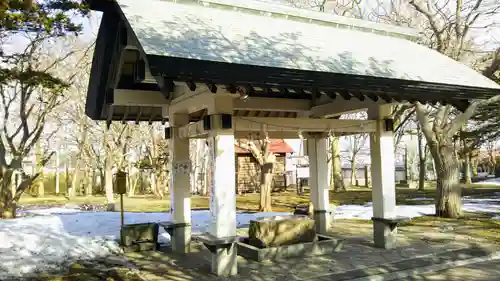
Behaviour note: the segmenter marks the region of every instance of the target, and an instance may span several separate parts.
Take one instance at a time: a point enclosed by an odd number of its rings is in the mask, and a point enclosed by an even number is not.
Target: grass
[[[500,215],[500,214],[488,213],[466,213],[463,218],[457,219],[453,219],[441,218],[433,216],[425,216],[414,218],[404,226],[413,226],[423,228],[429,228],[429,231],[434,230],[444,224],[453,227],[453,233],[463,235],[469,236],[470,238],[477,239],[500,245],[500,220],[492,219],[492,215]]]
[[[132,212],[162,212],[169,211],[170,207],[170,202],[168,194],[164,199],[160,199],[149,196],[124,197],[124,210]],[[64,196],[33,197],[26,195],[20,199],[20,205],[52,205],[75,204],[106,204],[106,199],[102,196],[93,196],[85,197],[80,195],[68,201]],[[432,204],[436,190],[431,186],[422,191],[405,188],[396,188],[396,201],[398,205]],[[330,202],[335,205],[353,204],[362,205],[372,201],[372,190],[368,188],[359,188],[355,187],[350,189],[346,192],[330,192]],[[273,211],[291,211],[297,204],[306,204],[309,200],[308,190],[306,188],[306,194],[299,196],[293,191],[286,191],[272,194],[273,207]],[[248,211],[257,211],[259,206],[259,193],[252,193],[238,196],[237,197],[237,209]],[[471,196],[486,197],[496,192],[500,192],[500,186],[484,185],[486,186],[474,185],[474,187],[464,186],[463,193],[464,196]],[[201,196],[191,196],[192,209],[209,209],[209,198]],[[411,200],[422,197],[429,198],[429,200]],[[119,210],[120,201],[117,197],[115,201]]]

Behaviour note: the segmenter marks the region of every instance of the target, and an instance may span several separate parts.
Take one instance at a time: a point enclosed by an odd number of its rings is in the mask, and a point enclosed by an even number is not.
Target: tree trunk
[[[113,187],[113,183],[112,166],[110,162],[112,162],[110,160],[106,159],[105,163],[104,180],[105,190],[107,205],[107,211],[115,211],[114,196]]]
[[[13,200],[13,194],[11,188],[12,180],[12,176],[15,170],[9,169],[4,172],[0,181],[0,194],[1,198],[0,203],[0,219],[4,219],[15,218],[16,214],[16,205]]]
[[[469,153],[465,153],[464,158],[464,174],[465,182],[466,184],[470,184],[472,183],[471,176],[471,168],[470,155]]]
[[[77,164],[73,172],[71,187],[68,193],[69,198],[73,198],[77,193],[78,188],[80,184],[80,176],[79,165]],[[77,163],[79,162],[78,160]]]
[[[419,191],[423,191],[425,188],[426,170],[425,168],[426,164],[426,160],[425,158],[419,160],[419,184],[418,189]]]
[[[209,157],[207,156],[206,149],[204,151],[203,164],[201,170],[202,175],[204,175],[202,179],[202,185],[201,196],[208,196],[208,189],[207,172],[207,168],[209,164]]]
[[[337,137],[332,137],[330,145],[331,152],[332,158],[332,171],[333,183],[334,191],[337,192],[345,192],[346,190],[342,175],[341,163],[340,159],[340,155],[339,138]]]
[[[356,186],[357,184],[357,172],[356,161],[356,157],[354,154],[351,160],[351,186]]]
[[[69,199],[70,197],[70,187],[69,183],[70,181],[69,168],[68,164],[65,164],[65,181],[66,191],[66,195]]]
[[[71,176],[71,184],[67,186],[68,190],[68,198],[73,198],[76,194],[77,185],[79,178],[78,172],[79,170],[78,162],[80,162],[75,159],[74,155],[71,155],[70,160],[70,164],[73,169],[73,172]]]
[[[364,168],[365,187],[368,188],[369,188],[371,183],[370,180],[370,175],[369,166],[365,165]]]
[[[58,144],[57,148],[55,158],[56,156],[56,176],[55,191],[56,195],[59,195],[60,191],[60,147]]]
[[[129,188],[128,197],[133,197],[135,195],[137,184],[138,186],[139,180],[139,176],[137,172],[133,178],[133,180],[131,180],[131,184]]]
[[[474,177],[478,177],[478,170],[479,162],[477,158],[472,159],[472,156],[470,156],[471,158],[470,157],[472,172],[472,176]]]
[[[162,190],[160,190],[159,185],[159,181],[156,171],[151,171],[150,177],[150,181],[151,189],[154,195],[159,198],[163,199],[164,196]]]
[[[409,180],[408,165],[408,152],[407,145],[405,145],[404,152],[404,166],[405,176],[405,180],[407,181]]]
[[[436,216],[448,218],[459,218],[462,214],[461,189],[459,175],[460,171],[459,166],[460,168],[459,162],[455,155],[454,149],[452,144],[439,144],[435,143],[430,145],[430,150],[433,155],[437,176],[437,185],[435,202]]]
[[[260,200],[259,211],[264,212],[272,212],[271,197],[271,193],[273,174],[273,163],[265,163],[261,167],[261,173],[260,196]]]
[[[101,168],[99,168],[99,183],[100,187],[99,194],[101,194],[105,193],[105,179],[104,170]]]
[[[419,191],[423,191],[425,187],[426,171],[426,153],[422,143],[423,137],[422,133],[419,132],[417,136],[418,146],[419,166],[419,184],[418,189]]]
[[[36,187],[36,192],[38,196],[42,197],[45,195],[44,192],[44,186],[43,165],[43,155],[40,141],[37,141],[35,145],[36,169],[36,173],[40,173],[34,184],[32,185]]]
[[[87,169],[85,173],[84,183],[85,187],[85,196],[92,196],[93,186],[93,176],[94,172],[93,169]]]

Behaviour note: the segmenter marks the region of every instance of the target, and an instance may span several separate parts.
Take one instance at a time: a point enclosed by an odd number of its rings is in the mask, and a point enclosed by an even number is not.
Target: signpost
[[[120,194],[120,204],[121,224],[121,229],[123,229],[124,223],[124,213],[123,196],[126,192],[127,175],[128,174],[120,170],[116,173],[115,184],[115,189],[118,194]],[[121,240],[123,243],[123,235],[121,235]],[[123,233],[123,231],[120,232]]]

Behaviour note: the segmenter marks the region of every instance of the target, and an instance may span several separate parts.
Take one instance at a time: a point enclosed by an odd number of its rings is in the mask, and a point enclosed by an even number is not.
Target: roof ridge
[[[237,11],[242,11],[252,13],[256,13],[264,16],[277,17],[284,17],[285,19],[313,23],[323,25],[332,25],[337,28],[350,29],[394,37],[404,38],[410,40],[416,40],[418,35],[417,30],[410,28],[380,23],[359,19],[340,16],[330,13],[320,12],[297,8],[279,4],[250,0],[160,0],[177,3],[201,5],[207,7],[231,9]]]

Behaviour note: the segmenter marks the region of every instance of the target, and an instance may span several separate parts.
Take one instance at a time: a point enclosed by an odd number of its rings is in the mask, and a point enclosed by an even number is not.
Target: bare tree
[[[423,191],[425,187],[426,173],[426,166],[428,151],[428,146],[424,143],[423,138],[423,134],[420,128],[420,126],[417,126],[417,134],[419,166],[419,181],[418,190]]]
[[[238,140],[236,144],[242,148],[247,150],[251,152],[253,157],[254,157],[259,165],[260,169],[260,198],[259,211],[268,212],[272,211],[271,191],[272,191],[273,174],[274,166],[276,159],[276,155],[269,150],[271,140],[266,136],[265,138],[258,140],[246,139],[242,139]]]
[[[343,178],[341,166],[341,160],[339,140],[339,136],[330,136],[329,140],[331,168],[331,185],[333,185],[333,190],[336,192],[345,192],[346,189]]]
[[[151,170],[151,189],[153,193],[156,197],[163,198],[168,190],[168,179],[167,164],[169,153],[168,143],[166,139],[162,138],[157,127],[151,126],[149,129],[149,140],[145,143],[146,153]]]
[[[487,162],[489,171],[495,171],[495,169],[497,165],[496,143],[496,141],[487,141],[485,145],[486,150],[487,154]]]
[[[351,135],[346,137],[348,144],[345,152],[345,156],[346,160],[350,163],[351,169],[351,185],[358,185],[357,168],[357,164],[361,161],[358,157],[363,150],[366,150],[367,134],[357,134]]]
[[[435,163],[438,178],[436,202],[436,215],[455,218],[462,215],[461,202],[461,187],[459,183],[459,176],[460,164],[455,150],[453,146],[453,139],[467,121],[471,118],[478,106],[487,102],[471,102],[469,107],[463,112],[458,112],[449,105],[440,105],[435,111],[417,102],[416,107],[417,117],[428,144]],[[465,1],[458,0],[449,5],[438,4],[438,2],[429,1],[425,4],[420,1],[410,1],[411,6],[426,18],[428,26],[428,45],[440,52],[458,60],[466,58],[467,47],[474,43],[469,35],[471,29],[477,28],[481,20],[500,11],[500,6],[483,0]],[[483,74],[488,75],[497,71],[491,71],[490,66],[483,69]],[[498,57],[489,65],[498,67]]]
[[[53,112],[65,99],[64,94],[76,74],[74,65],[79,63],[82,54],[77,50],[59,45],[48,45],[45,37],[39,34],[25,37],[29,41],[21,55],[8,57],[5,63],[10,67],[0,73],[0,94],[3,118],[3,127],[0,133],[1,137],[0,145],[1,187],[0,217],[5,218],[15,216],[15,204],[23,193],[37,178],[43,169],[24,180],[18,185],[14,194],[10,191],[11,178],[14,171],[22,169],[22,161],[41,138],[48,120]],[[38,152],[39,160],[37,166],[45,166],[53,152],[42,155],[41,148]],[[7,160],[10,155],[10,164]]]
[[[351,185],[357,185],[358,181],[357,174],[357,165],[359,161],[360,161],[358,157],[364,152],[366,153],[366,146],[368,138],[368,134],[355,134],[344,137],[347,142],[347,145],[345,151],[343,151],[343,155],[346,160],[350,163],[351,167]],[[340,119],[366,119],[367,115],[366,112],[360,112],[359,113],[347,114],[343,115]]]
[[[500,11],[500,6],[496,0],[474,0],[436,1],[412,0],[407,3],[400,1],[391,1],[390,5],[378,4],[375,14],[378,21],[401,24],[406,26],[418,28],[421,33],[419,43],[424,44],[456,60],[466,63],[472,63],[476,60],[477,46],[473,33],[486,30],[496,24],[492,17]],[[461,203],[461,188],[459,184],[459,174],[460,164],[454,146],[453,140],[460,129],[474,113],[478,106],[487,102],[472,102],[464,112],[459,112],[450,105],[439,104],[432,107],[417,103],[415,107],[417,118],[433,159],[438,179],[436,198],[436,215],[446,217],[457,217],[462,214]],[[493,79],[500,63],[500,56],[488,55],[481,67],[483,75]]]

